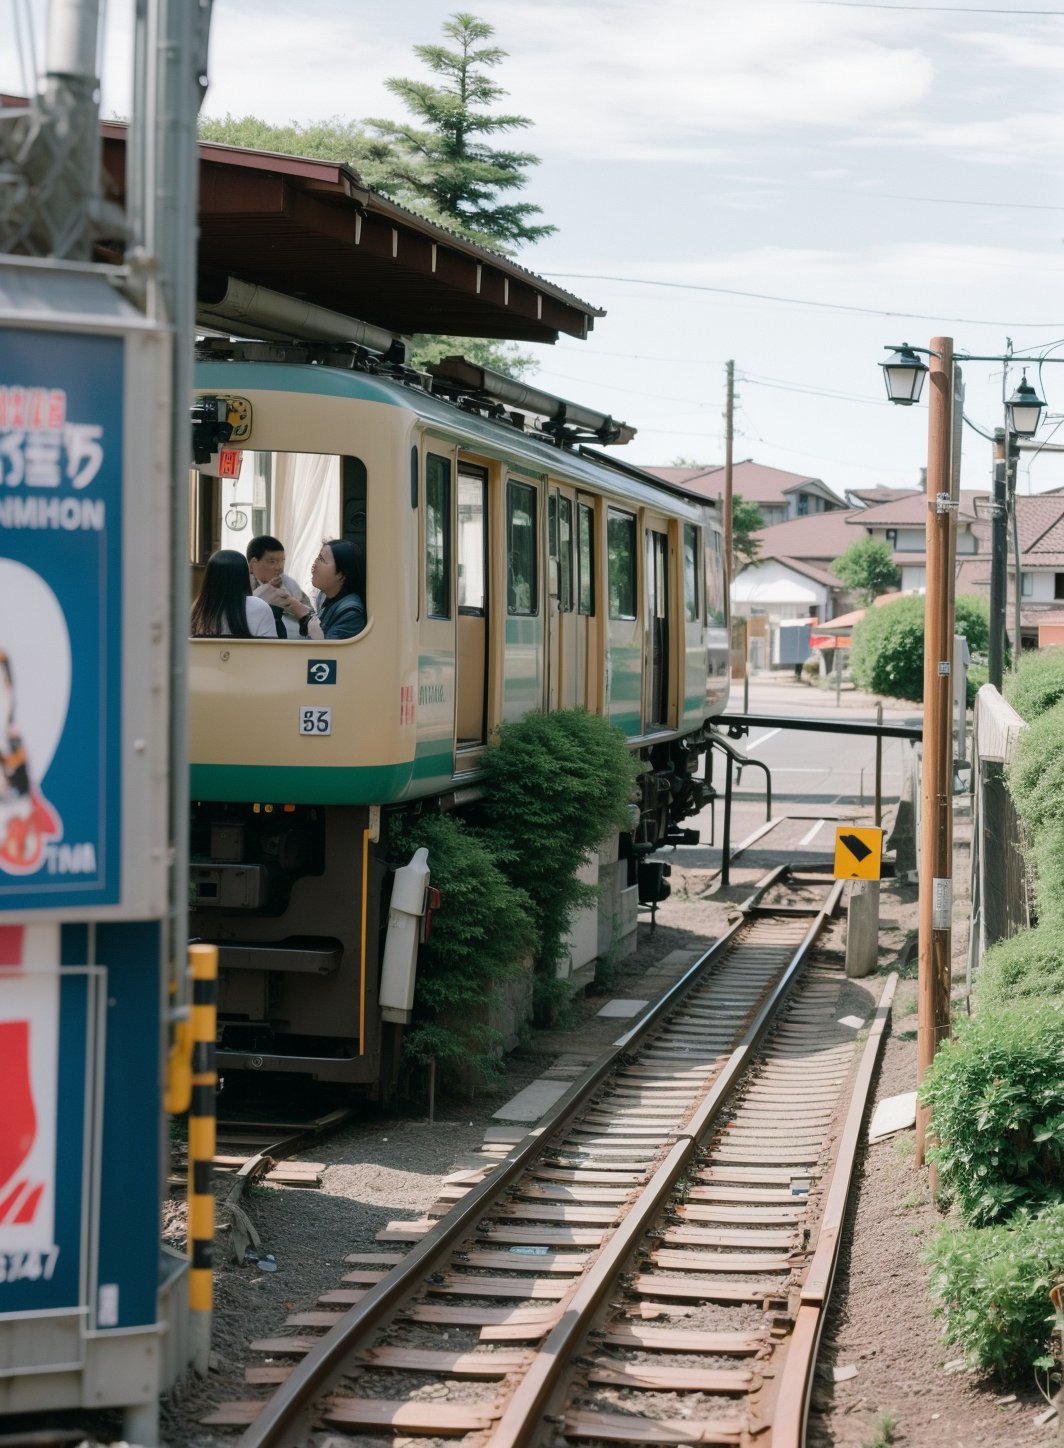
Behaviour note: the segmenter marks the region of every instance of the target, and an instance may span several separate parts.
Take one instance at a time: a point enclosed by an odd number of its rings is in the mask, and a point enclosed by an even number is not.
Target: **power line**
[[[1012,320],[980,319],[965,317],[945,317],[939,314],[928,314],[868,308],[702,284],[677,283],[662,280],[599,274],[545,271],[541,274],[548,277],[651,286],[694,292],[718,294],[852,314],[900,319],[1002,327],[1059,328],[1064,326],[1062,322],[1021,322]],[[829,0],[817,0],[817,3],[829,3]]]
[[[1064,16],[1064,10],[1032,9],[1020,9],[1004,7],[989,7],[930,5],[922,4],[895,4],[885,3],[881,0],[798,0],[801,4],[827,6],[835,8],[863,8],[889,11],[893,10],[925,13],[923,12],[970,14],[997,14],[1011,16]]]

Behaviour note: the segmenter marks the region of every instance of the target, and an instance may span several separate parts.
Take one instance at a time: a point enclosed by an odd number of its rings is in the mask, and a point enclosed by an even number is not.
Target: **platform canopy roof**
[[[353,170],[341,164],[200,142],[198,290],[201,303],[219,299],[230,277],[304,300],[402,335],[419,332],[551,343],[562,333],[583,339],[602,312],[499,254],[481,247],[367,189]],[[125,198],[126,126],[104,123],[104,164],[116,201]]]

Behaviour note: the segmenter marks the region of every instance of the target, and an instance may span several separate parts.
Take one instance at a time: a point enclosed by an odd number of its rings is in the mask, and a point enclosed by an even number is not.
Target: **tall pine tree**
[[[494,34],[494,27],[468,13],[458,12],[441,27],[458,49],[437,45],[416,45],[414,51],[441,83],[392,77],[385,83],[413,115],[411,123],[369,118],[365,124],[391,147],[392,174],[383,188],[394,199],[425,213],[482,244],[506,251],[551,234],[557,228],[530,220],[542,212],[539,206],[510,199],[510,194],[526,185],[525,169],[539,162],[533,153],[493,148],[484,138],[493,134],[523,129],[533,123],[528,117],[489,109],[507,91],[487,74],[508,55],[501,47],[483,44]]]

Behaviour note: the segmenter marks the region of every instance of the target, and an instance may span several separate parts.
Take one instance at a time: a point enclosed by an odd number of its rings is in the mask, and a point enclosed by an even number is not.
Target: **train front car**
[[[538,710],[582,706],[609,717],[648,764],[632,834],[621,841],[634,883],[638,860],[660,843],[682,838],[678,822],[699,810],[707,794],[696,769],[728,691],[728,640],[719,507],[566,440],[524,429],[523,419],[475,398],[445,400],[373,372],[296,362],[247,360],[257,349],[247,345],[232,360],[203,362],[198,369],[191,517],[193,593],[210,552],[271,534],[286,550],[285,574],[309,592],[310,566],[325,539],[346,538],[365,548],[367,627],[349,641],[193,639],[190,649],[193,934],[220,946],[219,1069],[296,1072],[377,1092],[394,1074],[400,1027],[383,1022],[377,996],[393,875],[385,857],[389,820],[411,808],[456,808],[477,789],[481,755],[498,723]]]
[[[191,933],[220,947],[220,1070],[286,1070],[375,1089],[381,1073],[376,969],[383,869],[374,850],[382,804],[402,797],[415,771],[415,693],[418,673],[417,588],[396,575],[396,560],[416,557],[416,460],[412,463],[413,413],[397,404],[388,389],[364,374],[281,364],[206,363],[197,370],[200,464],[193,473],[191,508],[193,595],[209,555],[219,546],[244,550],[253,536],[269,533],[285,545],[285,574],[310,593],[310,570],[324,540],[341,537],[360,544],[366,554],[366,628],[346,641],[192,639],[189,660],[192,822]],[[204,418],[219,413],[235,421],[228,439],[203,437]]]

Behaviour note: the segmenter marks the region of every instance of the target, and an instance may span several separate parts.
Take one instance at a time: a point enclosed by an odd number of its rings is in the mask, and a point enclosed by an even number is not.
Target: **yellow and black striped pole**
[[[190,1337],[192,1366],[202,1377],[207,1375],[209,1363],[213,1285],[214,1198],[212,1188],[212,1164],[216,1146],[216,1093],[217,947],[195,943],[189,947],[189,962],[192,985],[192,1087],[188,1126],[188,1226]]]

